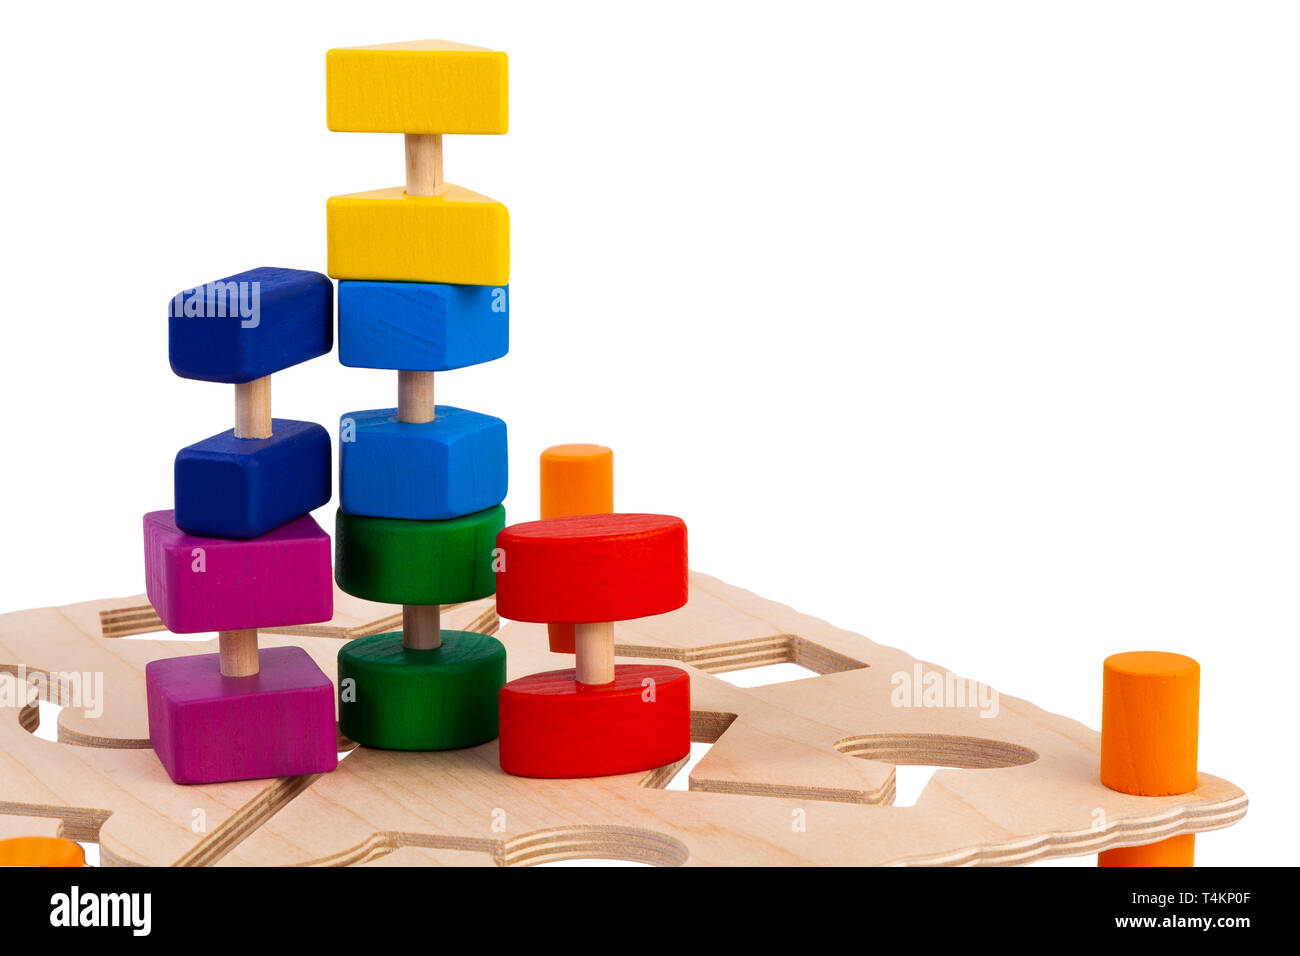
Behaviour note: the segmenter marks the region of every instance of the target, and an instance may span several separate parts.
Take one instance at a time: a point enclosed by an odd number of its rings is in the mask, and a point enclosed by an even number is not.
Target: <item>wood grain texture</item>
[[[268,633],[274,633],[348,640],[394,630],[402,623],[402,606],[372,602],[353,597],[335,586],[333,602],[334,616],[327,622],[297,626],[278,626],[266,629]],[[142,595],[137,603],[106,608],[100,612],[100,632],[103,637],[125,637],[167,630],[153,607]],[[460,629],[490,634],[494,633],[499,625],[494,603],[478,607],[475,618],[460,625]],[[442,612],[457,611],[465,605],[453,604],[444,607]]]
[[[332,495],[332,453],[329,432],[317,423],[275,419],[270,438],[256,440],[237,437],[233,428],[178,451],[174,465],[175,524],[188,534],[207,537],[252,539],[327,504]]]
[[[252,540],[235,540],[187,535],[176,526],[173,511],[156,511],[143,516],[147,594],[167,628],[178,634],[306,624],[330,620],[332,613],[332,588],[330,582],[330,538],[310,516],[301,517]]]
[[[516,524],[505,528],[496,539],[503,556],[497,572],[497,600],[499,613],[508,619],[534,622],[567,621],[589,623],[625,620],[664,613],[682,606],[687,600],[687,536],[685,523],[673,516],[641,514],[580,515]]]
[[[260,267],[177,293],[169,303],[169,356],[172,372],[184,378],[239,384],[253,381],[327,353],[333,348],[333,286],[326,276],[311,271],[266,267]]]
[[[442,404],[431,421],[421,423],[400,421],[398,409],[379,409],[348,412],[340,418],[340,505],[350,515],[430,521],[443,521],[491,508],[503,502],[508,489],[508,451],[506,423],[497,417]]]
[[[489,636],[443,629],[439,646],[431,649],[409,649],[399,632],[354,640],[338,650],[340,733],[363,746],[408,751],[444,750],[479,745],[498,736],[498,693],[506,678],[506,651],[499,641]]]
[[[406,176],[405,193],[414,196],[426,195],[430,196],[439,194],[443,185],[443,143],[442,134],[407,133],[404,137]]]
[[[433,650],[441,645],[440,605],[405,605],[402,610],[402,627],[401,631],[403,647],[413,650]]]
[[[401,186],[331,197],[327,203],[328,275],[339,280],[371,280],[501,286],[509,283],[509,215],[504,205],[468,189],[447,182],[437,196],[409,196]]]
[[[499,506],[444,521],[423,521],[357,516],[339,510],[336,517],[335,540],[336,548],[335,577],[340,588],[362,599],[408,605],[445,604],[476,600],[493,593],[495,583],[492,569],[495,535],[505,524],[505,510]]]
[[[19,661],[44,673],[87,671],[104,673],[104,711],[93,718],[67,694],[67,681],[54,681],[61,735],[93,745],[69,746],[33,738],[12,710],[0,710],[0,809],[62,819],[73,839],[99,839],[104,863],[359,864],[395,858],[436,864],[467,857],[506,866],[601,854],[659,864],[1010,864],[1151,842],[1231,825],[1247,811],[1246,795],[1231,783],[1202,772],[1191,794],[1143,798],[1111,791],[1098,780],[1099,735],[1083,724],[1001,694],[996,715],[981,718],[979,708],[894,706],[892,675],[941,668],[696,572],[689,603],[680,610],[615,626],[619,657],[680,664],[691,676],[693,738],[714,744],[691,774],[691,792],[662,790],[673,769],[584,780],[538,781],[502,773],[495,742],[464,750],[422,754],[357,748],[329,775],[177,788],[152,753],[136,748],[144,726],[143,665],[152,658],[213,651],[213,645],[100,637],[100,614],[141,606],[138,596],[0,615],[0,680],[9,680]],[[501,631],[510,678],[566,666],[567,658],[547,652],[541,625],[515,623]],[[939,771],[914,807],[892,809],[893,766],[920,758],[987,769]],[[810,667],[818,677],[758,688],[739,689],[712,676],[716,672],[784,660]],[[336,642],[262,634],[264,645],[299,644],[332,676]],[[485,616],[489,601],[444,612],[444,627],[456,627],[454,616]],[[206,830],[194,832],[195,810],[204,812]]]
[[[602,685],[615,681],[614,627],[612,622],[580,623],[575,625],[575,670],[577,681],[587,685]]]
[[[442,40],[418,40],[328,50],[326,57],[326,88],[327,124],[330,130],[350,132],[505,134],[508,122],[508,66],[506,53]]]
[[[339,361],[343,366],[426,371],[446,371],[488,362],[506,355],[509,348],[509,286],[454,285],[443,283],[345,281],[339,283],[338,329]]]
[[[544,778],[578,778],[642,772],[674,763],[689,755],[691,736],[690,679],[686,672],[674,666],[621,664],[611,682],[595,686],[580,681],[576,669],[543,672],[512,681],[501,690],[499,755],[502,769],[513,775]]]
[[[432,422],[436,417],[435,386],[435,377],[432,372],[422,371],[398,370],[398,402],[396,413],[398,423],[421,424]]]
[[[233,430],[234,437],[240,439],[269,439],[272,434],[271,376],[267,375],[248,382],[238,383],[234,386],[235,402],[235,424]]]
[[[334,718],[334,684],[300,647],[268,648],[261,656],[261,667],[254,675],[229,677],[221,671],[221,655],[194,655],[151,661],[145,669],[151,745],[172,780],[179,784],[200,784],[329,772],[337,766],[337,736]]]
[[[223,631],[218,633],[220,672],[224,677],[245,677],[257,675],[260,666],[258,654],[258,633],[256,629],[245,629],[233,631]]]

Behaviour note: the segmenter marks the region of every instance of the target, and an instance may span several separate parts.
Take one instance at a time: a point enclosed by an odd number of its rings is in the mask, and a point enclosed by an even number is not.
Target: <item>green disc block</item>
[[[338,665],[341,734],[364,746],[391,750],[430,751],[471,747],[498,737],[498,697],[506,677],[506,651],[494,637],[470,632],[442,630],[442,646],[431,650],[405,649],[400,631],[353,640],[339,650]]]
[[[505,508],[499,506],[448,520],[429,521],[360,516],[337,511],[335,538],[336,543],[335,576],[340,589],[359,598],[382,603],[424,605],[460,603],[485,597],[495,592],[493,557],[496,535],[505,525]]]

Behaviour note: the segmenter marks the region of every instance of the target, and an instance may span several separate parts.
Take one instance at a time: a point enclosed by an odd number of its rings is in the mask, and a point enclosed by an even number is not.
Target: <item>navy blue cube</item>
[[[403,282],[341,281],[339,285],[339,360],[343,366],[422,371],[444,371],[475,365],[506,355],[509,345],[508,287]]]
[[[270,439],[237,439],[232,429],[182,449],[175,458],[175,525],[189,535],[238,539],[254,538],[328,503],[331,497],[331,450],[329,434],[319,423],[273,419]]]
[[[333,285],[325,275],[310,271],[262,267],[179,292],[169,303],[169,354],[172,370],[180,377],[226,383],[249,382],[329,352],[333,346]]]
[[[359,411],[342,416],[340,428],[340,505],[345,514],[423,520],[444,520],[491,508],[505,500],[508,480],[506,424],[501,419],[451,406],[438,405],[434,421],[423,423],[398,422],[395,408]]]

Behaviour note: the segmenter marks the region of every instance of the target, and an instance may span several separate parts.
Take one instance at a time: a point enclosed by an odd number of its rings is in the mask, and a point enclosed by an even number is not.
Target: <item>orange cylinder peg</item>
[[[1143,796],[1165,796],[1190,792],[1197,787],[1197,762],[1200,666],[1193,658],[1174,653],[1143,651],[1114,654],[1104,661],[1100,775],[1101,782],[1112,790]],[[1184,834],[1145,846],[1116,848],[1099,853],[1099,866],[1191,866],[1194,854],[1194,835]]]
[[[81,867],[85,865],[84,849],[76,842],[56,837],[30,836],[0,840],[0,866],[29,867]]]
[[[576,443],[552,446],[542,452],[540,462],[540,517],[544,519],[613,512],[613,454],[610,448],[596,444]],[[550,649],[557,653],[575,653],[575,625],[568,622],[554,622],[547,625]]]

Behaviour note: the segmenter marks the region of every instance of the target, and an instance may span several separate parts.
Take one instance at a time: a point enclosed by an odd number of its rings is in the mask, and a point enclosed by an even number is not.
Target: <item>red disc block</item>
[[[687,540],[685,523],[677,517],[647,514],[601,514],[549,519],[512,525],[499,532],[496,545],[503,551],[496,577],[498,614],[508,619],[544,623],[554,621],[588,623],[621,621],[668,612],[684,605],[687,599]]]
[[[580,778],[644,771],[672,763],[688,755],[690,748],[690,701],[688,673],[678,668],[661,665],[619,664],[614,682],[596,686],[579,683],[573,669],[537,673],[508,683],[500,691],[500,764],[504,771],[517,776],[548,778]]]

